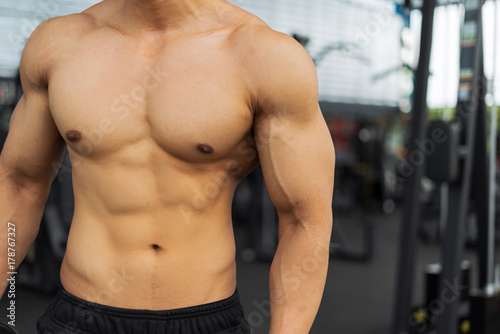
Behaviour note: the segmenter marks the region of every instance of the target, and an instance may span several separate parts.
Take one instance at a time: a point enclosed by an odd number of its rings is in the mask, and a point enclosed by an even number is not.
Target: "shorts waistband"
[[[167,310],[130,309],[110,306],[88,301],[78,297],[66,291],[62,285],[60,285],[59,294],[59,298],[74,305],[75,306],[84,309],[90,309],[94,312],[107,315],[131,318],[146,319],[144,318],[152,319],[173,320],[215,314],[240,305],[240,301],[237,287],[232,296],[222,300],[199,305],[175,309]]]

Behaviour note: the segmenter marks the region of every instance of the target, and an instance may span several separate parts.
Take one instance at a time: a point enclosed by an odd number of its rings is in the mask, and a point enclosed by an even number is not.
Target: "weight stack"
[[[493,289],[472,289],[470,292],[470,310],[471,334],[500,334],[500,291]]]
[[[426,267],[425,273],[426,279],[426,288],[425,295],[426,305],[429,306],[434,301],[443,299],[439,291],[440,287],[439,285],[441,272],[442,268],[440,264],[431,264]],[[460,266],[461,272],[461,277],[459,282],[460,286],[459,297],[462,301],[466,300],[469,296],[470,281],[471,271],[471,263],[468,261],[463,261]],[[456,282],[450,282],[450,285],[454,285]],[[500,334],[500,332],[496,333]]]

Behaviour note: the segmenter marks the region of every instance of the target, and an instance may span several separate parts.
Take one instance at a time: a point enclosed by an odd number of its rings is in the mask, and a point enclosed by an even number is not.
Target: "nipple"
[[[66,138],[71,142],[78,142],[81,138],[82,136],[80,132],[76,130],[70,130],[66,132]]]
[[[209,154],[214,152],[214,150],[210,145],[204,144],[200,144],[196,146],[198,147],[197,148],[200,152]]]

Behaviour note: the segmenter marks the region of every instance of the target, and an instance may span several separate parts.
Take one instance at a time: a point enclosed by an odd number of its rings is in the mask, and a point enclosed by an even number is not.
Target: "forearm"
[[[329,259],[329,247],[331,232],[331,222],[328,218],[305,225],[299,222],[292,223],[294,227],[281,234],[279,244],[271,267],[270,278],[271,320],[270,334],[304,334],[309,332],[317,313],[323,293],[327,274]]]
[[[47,199],[49,187],[45,186],[24,184],[9,177],[4,174],[0,175],[0,296],[2,295],[7,285],[7,280],[10,276],[7,272],[14,272],[25,257],[29,248],[37,236],[44,206]],[[15,252],[15,257],[10,255]]]

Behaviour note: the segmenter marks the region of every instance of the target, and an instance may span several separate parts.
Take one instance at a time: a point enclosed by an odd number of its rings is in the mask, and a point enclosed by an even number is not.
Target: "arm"
[[[5,291],[7,284],[8,272],[16,271],[7,267],[7,245],[8,222],[15,224],[15,263],[15,269],[24,258],[30,246],[37,236],[44,206],[48,196],[51,184],[57,172],[52,168],[51,164],[62,160],[64,144],[54,123],[49,108],[47,75],[48,67],[46,41],[47,34],[43,23],[33,34],[26,45],[21,61],[21,78],[24,94],[14,112],[10,123],[8,136],[0,156],[0,296]]]
[[[271,334],[303,334],[309,332],[319,307],[326,279],[332,223],[332,212],[331,208],[335,159],[333,144],[318,105],[318,95],[317,78],[314,66],[307,52],[297,43],[287,36],[273,32],[267,39],[256,57],[261,63],[255,94],[256,106],[254,129],[257,147],[267,188],[279,215],[279,244],[270,270]]]

